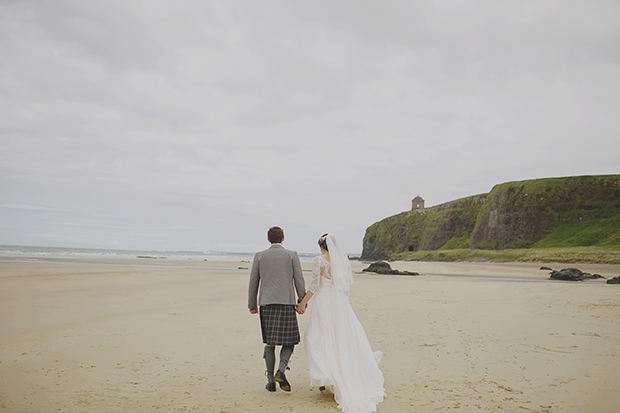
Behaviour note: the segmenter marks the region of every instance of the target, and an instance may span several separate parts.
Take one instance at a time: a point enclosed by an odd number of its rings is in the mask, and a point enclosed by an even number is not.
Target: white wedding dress
[[[385,395],[383,375],[378,366],[382,356],[380,351],[373,352],[366,335],[349,302],[347,288],[338,288],[333,284],[342,285],[342,281],[336,277],[336,283],[332,278],[332,264],[321,256],[314,259],[312,281],[308,289],[314,293],[304,336],[304,343],[311,384],[313,386],[324,386],[331,389],[339,409],[346,413],[365,413],[376,412],[377,404],[381,402]],[[350,265],[345,254],[346,263],[334,263],[334,254],[330,245],[330,259],[335,266],[347,266],[350,273]],[[348,288],[353,281],[351,272]]]

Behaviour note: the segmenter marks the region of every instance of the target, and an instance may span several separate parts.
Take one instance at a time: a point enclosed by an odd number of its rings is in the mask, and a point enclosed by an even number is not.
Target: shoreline
[[[547,267],[557,270],[568,268],[577,268],[585,272],[602,275],[605,279],[589,280],[584,282],[604,283],[607,279],[620,276],[620,264],[563,263],[559,262],[521,262],[517,261],[505,262],[476,262],[466,260],[462,261],[388,261],[391,267],[396,270],[417,272],[422,276],[440,276],[533,279],[537,280],[548,279],[549,271],[540,268]],[[209,269],[250,270],[252,261],[212,261],[134,258],[82,257],[40,257],[36,256],[28,257],[19,257],[0,257],[0,265],[21,264],[82,265],[98,265],[167,268],[190,269],[194,268]],[[370,274],[362,271],[375,261],[363,261],[351,260],[351,267],[355,275]],[[309,273],[312,269],[312,262],[302,262],[302,270]],[[380,276],[385,276],[380,274],[374,274]]]

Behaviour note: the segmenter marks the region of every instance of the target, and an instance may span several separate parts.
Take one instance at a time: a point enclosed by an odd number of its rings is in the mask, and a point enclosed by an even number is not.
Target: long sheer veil
[[[326,238],[330,258],[332,281],[334,286],[338,289],[348,293],[353,283],[353,276],[351,266],[347,255],[337,237],[332,234],[328,234]]]

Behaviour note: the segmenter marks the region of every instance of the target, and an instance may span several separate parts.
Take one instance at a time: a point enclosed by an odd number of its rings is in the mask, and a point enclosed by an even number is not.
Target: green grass
[[[493,261],[547,262],[580,263],[615,264],[620,264],[620,248],[612,247],[585,246],[587,247],[558,248],[539,248],[495,250],[476,250],[462,249],[406,252],[393,254],[391,259],[400,260],[405,260],[420,259],[430,255],[434,260],[441,261],[458,261],[474,259]]]
[[[459,237],[456,236],[451,238],[447,243],[442,246],[439,250],[446,250],[465,249],[469,249],[470,243],[470,237],[468,233],[466,235]]]
[[[549,248],[558,247],[562,248],[584,246],[589,246],[612,247],[620,248],[620,214],[610,218],[590,220],[590,221],[570,223],[561,225],[543,239],[532,245],[532,248]]]

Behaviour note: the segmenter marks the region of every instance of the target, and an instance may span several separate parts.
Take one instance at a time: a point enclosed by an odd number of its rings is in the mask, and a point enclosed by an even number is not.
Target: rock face
[[[388,263],[381,261],[377,261],[379,262],[372,263],[369,267],[362,270],[362,271],[367,272],[372,272],[380,274],[399,275],[420,275],[416,272],[402,271],[392,269]]]
[[[595,237],[566,241],[560,231],[568,226],[584,225],[591,221],[604,219],[606,229],[611,227],[620,233],[620,175],[605,175],[542,179],[498,184],[488,193],[461,199],[419,211],[408,211],[387,218],[368,227],[364,238],[361,259],[389,259],[395,253],[410,251],[427,251],[441,249],[501,249],[538,247],[561,246],[580,246],[595,245],[599,240]]]
[[[579,222],[585,220],[610,217],[620,212],[620,175],[609,175],[543,179],[508,183],[496,185],[488,195],[485,203],[481,209],[471,236],[470,249],[480,249],[527,248],[543,238],[561,224]]]
[[[595,279],[604,278],[598,274],[593,274],[582,272],[581,270],[574,268],[568,268],[557,271],[553,270],[550,274],[550,279],[558,280],[571,281],[583,281],[587,279]]]
[[[620,284],[620,276],[609,279],[609,280],[606,281],[607,284]]]
[[[362,259],[389,259],[392,253],[397,252],[425,250],[434,250],[446,245],[452,245],[456,248],[468,248],[470,236],[474,228],[479,211],[485,199],[485,195],[480,195],[454,201],[434,207],[425,209],[423,213],[408,211],[385,219],[372,225],[367,229],[364,237]]]

